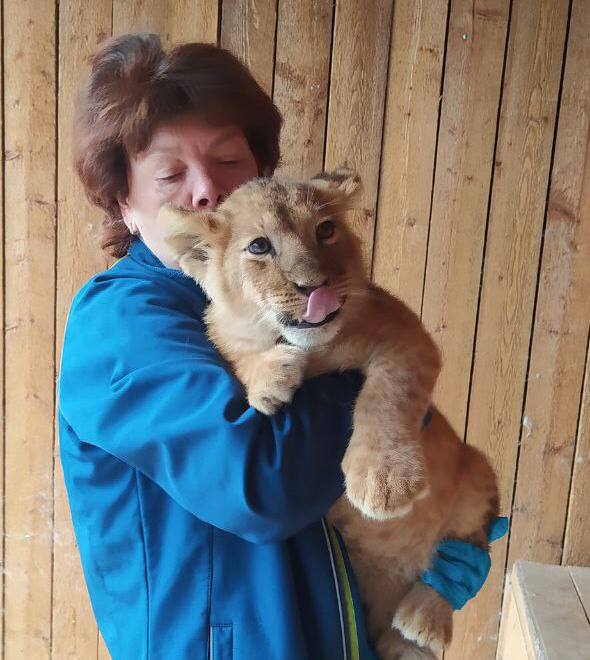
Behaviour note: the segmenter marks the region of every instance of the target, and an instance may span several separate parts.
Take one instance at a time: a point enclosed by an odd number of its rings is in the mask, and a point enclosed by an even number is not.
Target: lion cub
[[[441,365],[438,350],[416,315],[395,297],[369,282],[364,273],[359,241],[347,224],[346,213],[361,184],[355,172],[342,168],[301,183],[258,178],[236,189],[215,211],[189,211],[164,205],[159,220],[169,231],[167,239],[182,269],[202,286],[210,300],[205,319],[211,341],[218,347],[247,389],[250,404],[268,415],[290,400],[303,379],[327,371],[361,369],[366,379],[355,404],[352,435],[342,463],[347,493],[328,514],[344,536],[367,610],[368,629],[382,657],[431,657],[451,640],[452,612],[448,602],[416,578],[430,565],[434,546],[439,539],[454,537],[487,546],[486,526],[497,513],[497,489],[494,475],[482,454],[463,444],[439,411],[433,408],[430,425],[422,427]]]

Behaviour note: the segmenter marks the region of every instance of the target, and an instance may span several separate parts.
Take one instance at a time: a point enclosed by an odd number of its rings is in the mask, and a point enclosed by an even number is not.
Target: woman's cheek
[[[187,192],[184,186],[179,182],[169,183],[162,187],[158,192],[158,201],[159,205],[170,202],[175,204],[182,205],[186,202]]]
[[[229,187],[230,187],[232,191],[244,183],[256,177],[257,173],[256,167],[245,166],[233,174],[229,183]]]

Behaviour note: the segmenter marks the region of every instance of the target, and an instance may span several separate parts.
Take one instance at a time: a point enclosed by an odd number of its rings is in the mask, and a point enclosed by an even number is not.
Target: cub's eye
[[[248,247],[248,251],[253,254],[258,255],[262,255],[266,254],[270,251],[272,247],[270,242],[267,238],[259,237],[250,243]]]
[[[332,220],[327,220],[319,224],[316,229],[316,235],[318,240],[325,240],[330,238],[334,235],[335,231],[335,224]]]

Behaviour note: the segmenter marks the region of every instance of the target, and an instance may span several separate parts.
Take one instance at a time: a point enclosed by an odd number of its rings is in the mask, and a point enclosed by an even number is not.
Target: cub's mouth
[[[292,315],[288,313],[282,313],[279,320],[282,324],[288,327],[305,329],[306,328],[315,328],[320,327],[332,321],[339,314],[345,299],[340,297],[331,289],[327,286],[323,286],[313,290],[307,301],[307,308],[305,313],[301,319],[297,319]]]
[[[281,314],[280,323],[285,326],[289,327],[305,329],[306,328],[316,328],[325,325],[334,319],[340,313],[340,309],[337,309],[326,316],[323,320],[314,323],[309,321],[295,319],[295,318],[288,314]]]

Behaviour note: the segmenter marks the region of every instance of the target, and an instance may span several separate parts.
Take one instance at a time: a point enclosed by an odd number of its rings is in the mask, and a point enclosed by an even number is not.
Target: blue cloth
[[[93,611],[113,660],[145,659],[260,658],[331,660],[351,654],[342,647],[354,639],[362,659],[372,659],[362,616],[355,617],[356,630],[345,630],[348,621],[340,593],[352,593],[355,612],[361,611],[352,571],[338,573],[323,516],[344,490],[340,463],[351,432],[353,403],[363,382],[360,374],[326,374],[303,383],[290,405],[268,418],[247,405],[243,389],[206,337],[203,320],[206,298],[201,289],[179,271],[164,267],[140,240],[134,240],[128,256],[90,280],[73,300],[66,328],[59,382],[59,421],[60,455],[76,538]]]
[[[459,610],[472,598],[477,594],[485,582],[491,566],[491,559],[488,551],[476,546],[460,540],[445,540],[438,545],[434,554],[431,568],[423,573],[421,577],[422,581],[429,585],[450,602],[453,610]],[[506,534],[508,529],[508,517],[498,517],[492,521],[488,534],[488,541],[493,542]]]

